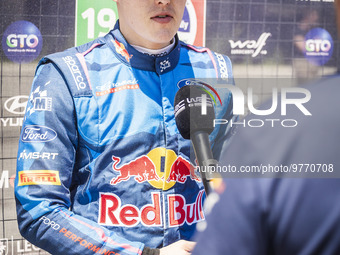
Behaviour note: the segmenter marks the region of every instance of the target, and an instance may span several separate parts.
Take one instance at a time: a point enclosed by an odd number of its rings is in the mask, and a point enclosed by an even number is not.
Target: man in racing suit
[[[179,88],[193,83],[192,78],[232,78],[231,64],[228,58],[204,48],[193,47],[178,40],[176,33],[184,10],[185,0],[176,1],[132,0],[116,0],[120,19],[110,33],[87,44],[45,57],[38,66],[32,87],[19,144],[15,190],[19,228],[21,233],[27,240],[53,254],[189,254],[194,243],[182,240],[190,240],[195,229],[195,223],[204,220],[202,205],[205,196],[201,179],[194,171],[190,155],[190,141],[182,138],[177,129],[174,117],[174,97]],[[231,94],[227,93],[223,96],[223,105],[216,110],[217,118],[231,119],[232,115]],[[218,137],[224,137],[228,129],[217,127],[210,136],[215,152],[220,151]],[[143,19],[138,13],[150,13],[142,31]],[[149,49],[163,49],[165,53],[152,54]],[[133,24],[131,17],[141,22]],[[146,6],[150,7],[150,12],[145,11]]]

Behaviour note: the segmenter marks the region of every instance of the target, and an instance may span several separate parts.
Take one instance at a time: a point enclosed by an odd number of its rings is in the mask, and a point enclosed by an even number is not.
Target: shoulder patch
[[[45,61],[49,61],[55,64],[58,68],[64,77],[71,92],[73,96],[77,97],[78,96],[88,96],[92,95],[91,85],[84,57],[84,55],[78,52],[76,48],[72,48],[63,52],[57,53],[52,54],[45,57]]]
[[[186,48],[187,46],[188,48],[193,50],[199,53],[207,53],[209,56],[213,64],[215,70],[216,76],[216,78],[219,78],[219,75],[216,61],[213,53],[209,48],[193,46],[193,45],[186,44]]]

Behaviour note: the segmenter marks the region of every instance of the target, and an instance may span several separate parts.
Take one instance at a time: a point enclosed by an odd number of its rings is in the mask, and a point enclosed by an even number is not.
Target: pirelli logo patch
[[[29,170],[27,171],[21,171],[18,173],[19,177],[18,186],[35,185],[61,185],[61,183],[59,175],[59,171],[53,170]]]

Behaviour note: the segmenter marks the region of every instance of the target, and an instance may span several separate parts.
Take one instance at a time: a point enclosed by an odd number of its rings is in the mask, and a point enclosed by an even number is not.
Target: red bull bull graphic
[[[119,196],[111,193],[100,193],[100,205],[99,210],[98,223],[102,225],[109,226],[134,227],[140,224],[147,227],[163,226],[172,227],[180,226],[186,223],[186,224],[191,225],[205,219],[203,211],[203,198],[204,192],[202,189],[198,194],[194,202],[190,204],[186,200],[182,195],[175,194],[167,196],[158,192],[151,193],[151,204],[144,205],[142,208],[138,208],[134,205],[130,204],[124,204]],[[168,211],[167,222],[162,222],[166,220],[163,214]],[[167,204],[160,202],[167,200]]]
[[[159,180],[159,178],[157,174],[156,173],[155,166],[148,156],[144,155],[140,157],[126,164],[125,164],[119,168],[117,168],[117,164],[122,160],[118,157],[114,157],[113,155],[112,159],[116,162],[113,165],[113,169],[116,171],[120,172],[120,176],[111,180],[111,185],[115,185],[120,182],[129,180],[130,178],[134,176],[136,181],[139,183],[152,180]]]
[[[129,54],[124,45],[118,41],[116,40],[112,40],[113,43],[115,47],[116,52],[123,56],[126,60],[128,62],[130,62],[130,60],[132,57],[132,55],[129,55]]]
[[[187,179],[187,177],[190,177],[192,181],[193,180],[200,182],[201,181],[200,177],[196,175],[195,171],[196,167],[190,163],[190,162],[183,158],[184,157],[179,156],[172,165],[171,168],[170,174],[166,181],[168,183],[172,181],[178,182],[181,183],[185,183]]]
[[[132,177],[137,183],[149,182],[154,187],[158,189],[167,190],[169,189],[177,183],[184,184],[189,178],[194,181],[201,182],[201,178],[195,173],[196,168],[192,163],[181,156],[177,156],[175,152],[171,150],[159,147],[152,150],[146,155],[141,156],[121,166],[120,167],[121,158],[115,156],[111,157],[114,161],[112,167],[114,171],[119,173],[119,175],[112,178],[110,184],[115,185],[130,180]]]

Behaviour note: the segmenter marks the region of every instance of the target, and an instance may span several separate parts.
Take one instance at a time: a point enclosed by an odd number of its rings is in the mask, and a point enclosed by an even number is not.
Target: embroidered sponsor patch
[[[59,171],[53,170],[27,170],[25,171],[21,171],[18,173],[19,177],[18,186],[35,185],[61,185],[61,183],[59,175]]]

